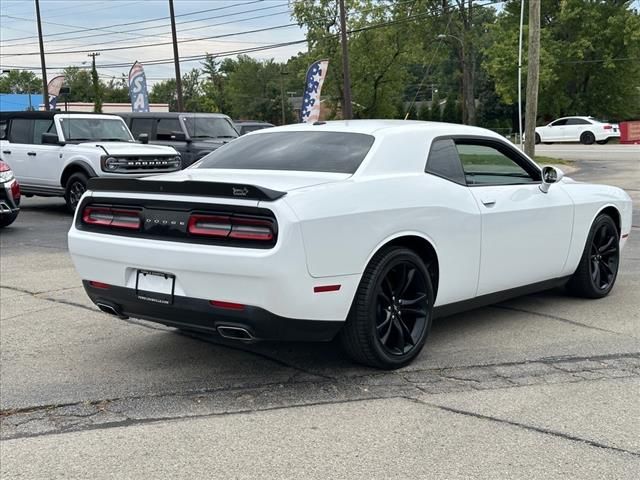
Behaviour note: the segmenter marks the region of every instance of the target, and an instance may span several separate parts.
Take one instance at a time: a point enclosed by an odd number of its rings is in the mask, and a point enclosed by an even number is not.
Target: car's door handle
[[[2,153],[5,154],[11,154],[11,151],[9,150],[3,150]]]
[[[27,155],[32,156],[36,156],[36,152],[27,152]]]
[[[481,201],[485,206],[490,207],[494,206],[496,204],[496,200],[494,199],[489,198],[485,198],[481,200]]]

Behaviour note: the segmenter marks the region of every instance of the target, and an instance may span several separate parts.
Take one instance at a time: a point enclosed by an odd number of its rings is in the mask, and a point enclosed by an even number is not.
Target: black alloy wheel
[[[590,257],[589,270],[592,281],[595,288],[605,291],[611,286],[615,278],[617,272],[619,259],[618,236],[617,231],[606,223],[600,227],[593,237],[590,250]]]
[[[82,196],[85,192],[88,179],[83,173],[75,173],[68,179],[65,191],[65,198],[68,210],[72,213],[74,213]]]
[[[617,227],[611,217],[605,214],[601,214],[596,218],[588,235],[583,254],[577,269],[567,284],[568,291],[576,295],[587,298],[601,298],[609,294],[614,285],[617,275],[619,264],[620,249],[619,245],[620,237]]]
[[[347,354],[357,362],[378,368],[393,369],[406,365],[419,354],[425,343],[431,326],[434,295],[431,277],[427,267],[421,258],[414,251],[398,246],[385,249],[377,253],[370,262],[365,271],[357,291],[346,323],[340,335],[343,346]]]
[[[535,143],[536,145],[541,143],[541,138],[539,134],[537,133],[535,133],[535,139],[534,137]]]
[[[376,331],[380,342],[390,355],[404,355],[416,346],[427,323],[429,301],[427,297],[426,278],[411,261],[398,261],[389,269],[377,288],[376,313]]]
[[[585,131],[580,137],[580,143],[587,145],[592,145],[595,141],[595,136],[592,132],[588,131]]]

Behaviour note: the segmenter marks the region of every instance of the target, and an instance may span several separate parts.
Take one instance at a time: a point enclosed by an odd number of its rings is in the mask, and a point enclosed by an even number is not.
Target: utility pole
[[[284,76],[289,74],[285,71],[280,71],[281,77],[281,125],[285,125],[286,121],[285,108],[285,98],[284,93],[285,95],[284,86]]]
[[[42,30],[41,21],[40,9],[39,4],[39,0],[35,0],[36,15],[39,41],[40,55],[42,74],[42,78],[43,86],[42,90],[43,96],[43,102],[45,110],[49,111],[50,109],[48,93],[48,85],[44,51]]]
[[[525,0],[521,0],[520,20],[519,29],[519,40],[518,63],[518,126],[518,140],[521,150],[523,149],[522,106],[522,54],[523,32],[524,4]]]
[[[343,63],[343,100],[342,113],[343,119],[347,120],[352,119],[352,112],[351,89],[350,78],[349,61],[347,40],[346,21],[346,15],[345,11],[344,0],[339,0],[341,35],[341,40]]]
[[[540,59],[540,0],[530,0],[529,7],[529,35],[528,58],[528,67],[526,97],[525,140],[524,150],[526,154],[533,158],[535,154],[535,132],[537,112]]]
[[[182,113],[183,109],[183,98],[182,87],[179,58],[177,38],[173,0],[169,0],[170,15],[171,19],[172,35],[175,71],[176,80],[177,98],[177,110]]]
[[[97,71],[96,66],[96,62],[95,57],[101,54],[98,52],[88,54],[88,57],[92,57],[92,70],[91,74],[92,78],[92,83],[94,94],[94,112],[98,113],[102,113],[102,100],[101,96],[99,80]]]

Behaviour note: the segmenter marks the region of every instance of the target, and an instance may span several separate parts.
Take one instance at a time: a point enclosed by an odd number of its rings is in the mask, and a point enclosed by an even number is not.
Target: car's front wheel
[[[588,131],[585,132],[580,135],[580,143],[587,145],[592,145],[595,141],[595,137],[593,133]]]
[[[392,247],[377,253],[366,268],[352,305],[346,324],[341,333],[341,341],[345,350],[350,357],[359,363],[378,368],[393,369],[401,367],[412,361],[420,352],[424,345],[431,326],[434,297],[434,293],[429,273],[422,259],[414,251],[401,247]]]
[[[535,143],[536,145],[541,143],[541,138],[539,134],[537,133],[535,133]]]
[[[78,172],[70,176],[67,182],[64,196],[68,210],[72,213],[74,213],[82,196],[86,190],[88,179],[85,174]]]
[[[569,291],[576,295],[588,298],[601,298],[609,294],[616,280],[619,263],[619,233],[615,224],[610,216],[603,214],[597,217],[593,224],[588,236],[584,251],[577,269],[567,284]]]

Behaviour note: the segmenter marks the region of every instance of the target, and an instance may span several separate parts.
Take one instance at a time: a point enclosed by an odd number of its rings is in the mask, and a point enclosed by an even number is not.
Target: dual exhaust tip
[[[248,342],[256,339],[246,328],[227,325],[220,325],[216,329],[220,336],[226,339],[236,340]],[[96,304],[101,311],[121,319],[127,319],[129,316],[124,315],[120,309],[116,306],[108,303],[98,302]]]

